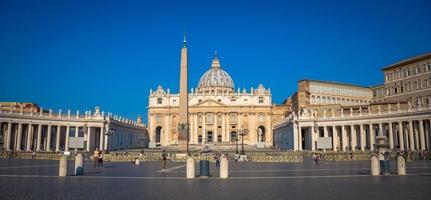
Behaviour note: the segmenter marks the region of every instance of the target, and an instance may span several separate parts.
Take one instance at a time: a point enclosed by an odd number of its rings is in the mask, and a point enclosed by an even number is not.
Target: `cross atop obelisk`
[[[186,42],[186,35],[184,34],[183,46],[181,50],[181,54],[180,75],[180,87],[179,112],[178,135],[178,139],[179,151],[184,152],[188,152],[188,129],[189,131],[188,122],[188,62]]]

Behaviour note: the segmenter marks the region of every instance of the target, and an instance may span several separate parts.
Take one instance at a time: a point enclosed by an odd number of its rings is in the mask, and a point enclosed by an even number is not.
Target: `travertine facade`
[[[252,88],[248,91],[244,89],[235,90],[233,80],[227,72],[222,69],[219,58],[215,55],[210,68],[207,72],[203,74],[195,90],[193,87],[188,95],[188,104],[189,114],[188,118],[189,130],[189,144],[194,145],[209,144],[235,144],[236,140],[241,140],[238,133],[247,130],[248,134],[244,136],[244,143],[248,145],[255,145],[259,147],[268,147],[272,146],[272,112],[273,108],[271,91],[260,84],[257,88]],[[179,116],[179,94],[171,94],[169,89],[165,89],[159,85],[155,91],[150,90],[148,112],[148,129],[150,137],[150,141],[158,145],[167,146],[178,144],[178,130],[177,128]],[[282,106],[277,109],[277,117],[284,115]]]
[[[31,104],[28,103],[4,103],[0,105],[0,144],[5,151],[43,151],[50,152],[69,151],[73,149],[69,147],[71,138],[80,139],[84,140],[84,148],[79,148],[79,150],[92,151],[97,148],[101,150],[111,150],[141,148],[148,145],[148,135],[145,126],[139,116],[137,122],[109,114],[105,115],[97,106],[93,114],[91,111],[85,111],[85,114],[80,114],[78,110],[75,115],[70,112],[62,113],[62,111],[54,112],[51,110],[45,110],[32,103],[29,110],[23,109]]]
[[[404,60],[394,64],[388,66],[382,69],[384,74],[384,102],[399,102],[403,101],[408,102],[415,106],[420,105],[428,105],[431,101],[431,53],[427,53],[416,57]]]

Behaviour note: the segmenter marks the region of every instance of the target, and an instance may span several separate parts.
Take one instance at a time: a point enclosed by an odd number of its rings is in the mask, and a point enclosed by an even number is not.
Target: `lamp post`
[[[248,134],[248,129],[243,129],[243,127],[239,130],[238,129],[239,133],[240,137],[241,135],[241,155],[245,155],[244,146],[244,136]]]
[[[109,130],[105,132],[105,137],[107,138],[108,142],[106,147],[105,147],[107,152],[112,149],[112,137],[111,140],[111,145],[109,142],[108,137],[109,135],[113,135],[114,133],[114,129],[112,128],[110,129]]]
[[[236,133],[235,141],[236,143],[236,154],[239,154],[238,143],[238,133]]]

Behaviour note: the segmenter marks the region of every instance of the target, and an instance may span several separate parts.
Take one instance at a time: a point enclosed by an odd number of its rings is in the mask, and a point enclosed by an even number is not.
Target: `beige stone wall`
[[[384,77],[384,91],[385,93],[384,102],[402,102],[404,101],[409,102],[413,105],[423,104],[422,105],[431,103],[431,54],[421,56],[414,58],[406,60],[383,69]]]

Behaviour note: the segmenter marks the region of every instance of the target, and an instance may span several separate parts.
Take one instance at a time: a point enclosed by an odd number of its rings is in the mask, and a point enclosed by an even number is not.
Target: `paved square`
[[[431,194],[431,161],[417,161],[407,163],[408,176],[387,176],[373,177],[369,176],[369,161],[338,162],[324,161],[317,166],[309,160],[299,163],[241,163],[229,162],[230,179],[225,180],[217,178],[219,173],[213,162],[211,166],[211,178],[190,180],[185,179],[185,163],[168,162],[167,172],[159,172],[160,162],[145,162],[135,166],[131,163],[105,163],[105,168],[94,168],[89,160],[85,162],[85,176],[70,176],[63,178],[58,177],[58,161],[32,160],[0,159],[0,199],[207,199],[337,199],[427,199]],[[73,162],[69,160],[69,174],[73,174]],[[395,161],[391,165],[391,171],[395,173]],[[195,172],[199,173],[198,164]]]

